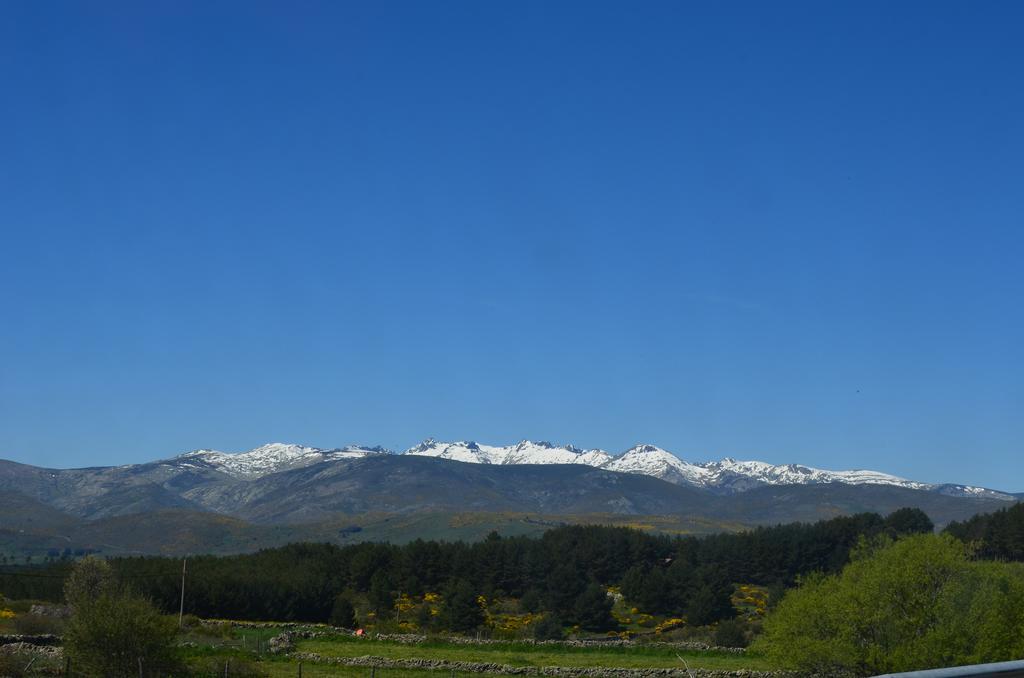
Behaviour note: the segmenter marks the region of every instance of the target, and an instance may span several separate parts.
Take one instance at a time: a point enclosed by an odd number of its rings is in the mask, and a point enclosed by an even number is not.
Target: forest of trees
[[[445,602],[435,626],[457,631],[472,627],[476,596],[518,598],[523,606],[595,631],[614,626],[603,587],[620,586],[623,595],[646,612],[688,617],[693,624],[709,623],[732,615],[729,598],[737,581],[780,588],[791,586],[799,576],[814,572],[840,572],[860,538],[933,531],[932,522],[918,509],[902,509],[885,518],[871,512],[813,523],[759,528],[748,532],[697,537],[670,537],[619,527],[569,526],[552,529],[539,538],[490,536],[479,543],[416,541],[402,545],[368,543],[346,546],[326,544],[295,544],[251,554],[224,557],[200,556],[189,559],[184,611],[201,617],[314,622],[353,618],[353,599],[381,617],[391,614],[397,597],[437,593]],[[111,558],[112,569],[121,580],[168,612],[179,609],[182,560],[162,557]],[[0,577],[0,590],[10,597],[60,600],[64,562]]]
[[[976,554],[980,558],[1016,561],[1024,561],[1024,503],[1017,503],[1011,506],[993,513],[979,514],[963,522],[953,522],[946,528],[946,532],[963,541],[975,545],[977,549]]]

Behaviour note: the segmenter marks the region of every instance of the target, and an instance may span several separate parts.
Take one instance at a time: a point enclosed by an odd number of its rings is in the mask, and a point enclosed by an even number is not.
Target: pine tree
[[[466,632],[474,630],[484,622],[485,617],[477,601],[477,597],[471,585],[465,580],[458,580],[445,592],[441,612],[442,623],[450,630],[458,632]]]
[[[330,624],[334,626],[351,629],[357,625],[354,608],[348,596],[344,594],[341,594],[336,597],[331,611],[330,620]]]
[[[574,615],[575,619],[583,629],[590,631],[607,631],[617,627],[617,623],[611,613],[613,602],[602,587],[597,582],[591,582],[577,599],[574,606]]]

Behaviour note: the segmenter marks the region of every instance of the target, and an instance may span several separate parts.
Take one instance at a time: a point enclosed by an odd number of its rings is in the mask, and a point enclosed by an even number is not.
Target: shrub
[[[90,675],[117,676],[180,674],[181,668],[175,653],[176,620],[162,615],[146,599],[129,593],[115,585],[109,566],[103,561],[87,557],[78,563],[66,582],[65,593],[72,610],[64,635],[64,651],[80,672]]]
[[[534,626],[533,635],[536,640],[562,640],[564,637],[564,630],[562,622],[555,614],[547,614]]]
[[[32,656],[21,653],[15,653],[9,654],[0,652],[0,676],[7,678],[20,678],[27,675],[26,668],[32,660]]]
[[[741,622],[735,619],[728,619],[720,622],[714,632],[713,637],[713,644],[722,647],[746,647],[748,643],[744,626]]]

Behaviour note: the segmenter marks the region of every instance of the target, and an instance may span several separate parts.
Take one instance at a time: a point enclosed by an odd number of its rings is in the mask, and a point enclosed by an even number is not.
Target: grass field
[[[371,669],[364,667],[351,667],[322,664],[312,665],[307,663],[302,666],[302,678],[336,677],[343,678],[371,678]],[[374,678],[450,678],[450,671],[436,671],[401,669],[376,669],[372,674]],[[298,662],[274,660],[261,663],[258,668],[270,678],[292,678],[298,675],[299,666]]]
[[[537,645],[514,643],[467,645],[439,642],[412,645],[340,636],[333,638],[302,640],[296,645],[299,651],[316,653],[324,657],[357,657],[369,655],[386,657],[392,659],[422,659],[505,664],[513,666],[534,667],[554,666],[573,667],[654,668],[683,668],[679,656],[683,657],[691,668],[730,670],[764,670],[772,667],[762,658],[751,654],[741,655],[710,651],[683,651],[661,646],[609,647],[572,647],[553,645]]]

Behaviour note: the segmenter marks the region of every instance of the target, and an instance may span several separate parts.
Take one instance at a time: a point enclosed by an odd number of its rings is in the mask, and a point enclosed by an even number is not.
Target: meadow
[[[325,657],[338,657],[351,658],[369,655],[387,657],[391,659],[417,659],[500,664],[521,667],[595,667],[618,668],[683,668],[680,656],[693,668],[724,670],[766,670],[772,668],[765,660],[756,656],[724,652],[686,650],[660,645],[613,646],[609,647],[592,646],[578,647],[563,645],[540,645],[524,643],[458,644],[438,640],[412,645],[377,640],[338,636],[298,641],[297,646],[298,652],[315,653]]]
[[[351,659],[377,657],[400,661],[413,660],[477,663],[536,669],[547,667],[632,669],[651,668],[731,671],[740,670],[771,670],[774,666],[760,655],[749,653],[741,654],[710,650],[706,651],[664,645],[640,644],[625,646],[574,646],[562,644],[500,643],[457,643],[438,638],[416,643],[338,635],[297,640],[294,656],[257,654],[257,637],[262,648],[278,628],[269,627],[254,631],[250,629],[232,630],[217,638],[190,637],[186,655],[191,666],[227,666],[230,674],[245,668],[271,676],[299,675],[300,655],[303,675],[369,676],[372,672],[376,678],[422,678],[452,675],[453,671],[448,667],[431,670],[338,665],[330,663],[332,659]],[[319,655],[324,661],[310,661],[310,655]]]

